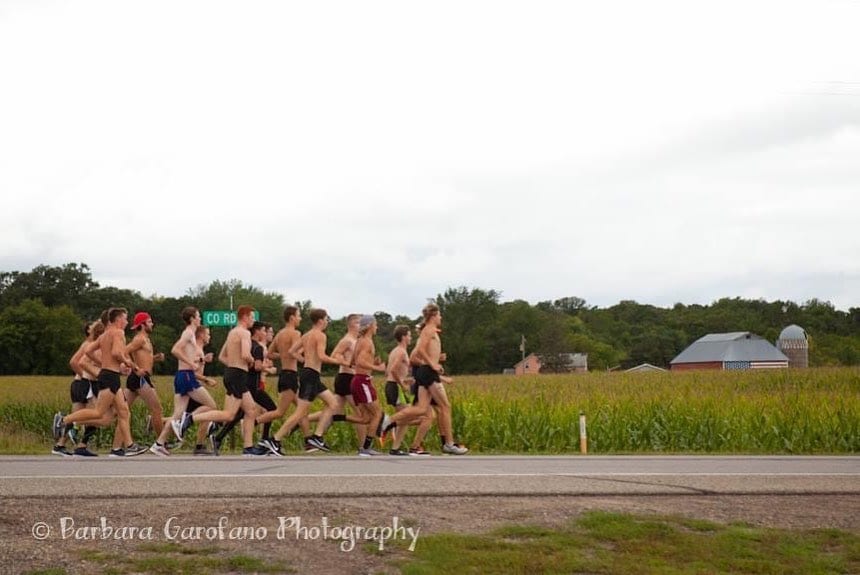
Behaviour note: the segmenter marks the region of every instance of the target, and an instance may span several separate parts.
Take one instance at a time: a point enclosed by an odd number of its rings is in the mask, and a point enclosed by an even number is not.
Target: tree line
[[[793,323],[803,326],[810,336],[810,366],[860,365],[860,308],[838,311],[831,303],[814,299],[803,303],[725,298],[708,305],[676,304],[668,309],[626,300],[602,309],[574,296],[533,304],[520,300],[501,302],[501,291],[456,286],[435,297],[443,315],[443,342],[449,358],[447,368],[450,373],[500,373],[522,358],[521,343],[525,338],[524,351],[540,353],[548,370],[562,369],[562,354],[577,352],[589,353],[589,369],[602,370],[631,367],[645,361],[662,367],[697,338],[712,332],[750,331],[775,342],[782,328]],[[234,280],[217,280],[191,288],[181,297],[146,296],[135,290],[101,285],[93,280],[90,268],[81,262],[56,266],[41,265],[29,271],[0,272],[0,375],[56,375],[69,373],[68,360],[83,339],[83,323],[97,318],[106,307],[126,307],[130,314],[146,310],[156,320],[152,338],[155,349],[168,352],[184,326],[179,312],[191,304],[202,310],[227,309],[231,300],[252,305],[260,312],[261,319],[281,328],[285,296]],[[379,311],[375,313],[379,325],[377,349],[384,353],[394,345],[392,333],[397,324],[415,325],[421,319]],[[346,331],[345,317],[333,320],[328,329],[330,342],[338,340]],[[212,329],[212,348],[217,352],[226,337],[226,329]],[[157,367],[157,373],[174,373],[177,362],[167,353],[167,359]],[[292,302],[303,310],[302,332],[309,328],[307,317],[312,301]],[[213,364],[213,373],[221,371]]]

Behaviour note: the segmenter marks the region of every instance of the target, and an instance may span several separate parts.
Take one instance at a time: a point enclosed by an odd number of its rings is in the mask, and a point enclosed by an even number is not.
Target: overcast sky
[[[292,300],[309,299],[336,315],[381,310],[415,316],[428,298],[459,284],[502,291],[502,299],[548,300],[575,295],[602,307],[626,299],[658,305],[705,303],[724,297],[830,301],[841,310],[860,305],[860,2],[827,0],[755,2],[342,2],[54,2],[1,0],[0,22],[0,270],[28,270],[39,264],[87,263],[99,283],[177,297],[199,283],[236,278]]]

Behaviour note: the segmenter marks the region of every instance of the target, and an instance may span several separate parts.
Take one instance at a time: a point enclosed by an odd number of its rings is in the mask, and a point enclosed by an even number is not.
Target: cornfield
[[[799,370],[615,374],[600,373],[528,376],[458,376],[448,390],[453,406],[454,431],[457,439],[479,453],[563,454],[579,452],[579,413],[587,416],[589,453],[604,454],[641,453],[690,453],[817,454],[855,453],[860,451],[860,370],[847,368]],[[0,453],[44,453],[50,446],[50,420],[55,411],[68,409],[68,377],[1,377],[0,382]],[[354,452],[355,436],[349,425],[335,424],[326,437],[336,451]],[[135,439],[142,443],[153,439],[144,432],[146,410],[140,401],[133,407],[132,428]],[[172,411],[172,376],[160,376],[155,379],[167,415]],[[428,435],[427,448],[438,449],[438,436],[434,430]],[[300,439],[294,435],[285,447],[297,451]],[[220,404],[223,398],[223,387],[212,393]],[[102,445],[110,441],[111,431],[102,431]],[[377,377],[378,391],[382,392],[382,379]]]

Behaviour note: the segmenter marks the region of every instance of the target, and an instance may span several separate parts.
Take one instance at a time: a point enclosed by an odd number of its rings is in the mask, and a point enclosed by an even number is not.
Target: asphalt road
[[[466,495],[625,495],[792,494],[860,494],[860,457],[718,456],[484,456],[382,457],[365,458],[316,454],[283,457],[208,457],[174,456],[166,458],[144,455],[134,458],[62,458],[55,456],[0,456],[0,497],[130,496],[135,497],[221,497],[288,495],[363,496],[409,495],[461,496]]]

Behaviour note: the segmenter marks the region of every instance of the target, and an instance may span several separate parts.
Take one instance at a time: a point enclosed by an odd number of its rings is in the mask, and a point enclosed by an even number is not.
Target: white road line
[[[62,479],[70,481],[92,479],[139,479],[143,478],[156,479],[182,479],[205,478],[219,479],[234,478],[238,479],[251,478],[306,478],[310,479],[329,478],[419,478],[436,479],[446,477],[482,478],[505,477],[556,477],[579,478],[628,477],[735,477],[739,476],[750,477],[860,477],[860,472],[856,473],[835,472],[803,473],[784,472],[768,473],[721,472],[717,473],[699,472],[675,473],[657,472],[653,473],[641,472],[632,473],[609,472],[605,473],[448,473],[426,474],[380,474],[376,473],[324,474],[286,474],[274,473],[252,474],[245,473],[225,474],[163,474],[149,475],[145,474],[125,475],[24,475],[0,476],[0,481],[7,479],[21,480],[26,479]]]

